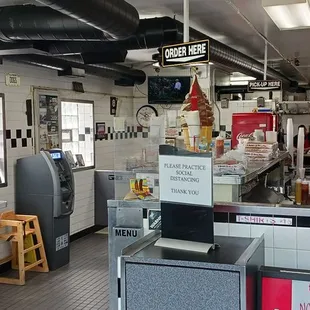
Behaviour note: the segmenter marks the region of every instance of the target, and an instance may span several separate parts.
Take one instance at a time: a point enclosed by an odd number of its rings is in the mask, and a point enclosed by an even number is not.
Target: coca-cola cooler
[[[260,129],[264,131],[264,132],[269,131],[277,130],[277,119],[275,114],[269,113],[263,113],[257,112],[259,113],[234,113],[232,117],[232,148],[236,147],[238,143],[238,138],[241,137],[245,138],[250,137],[253,133],[255,129]]]
[[[310,270],[301,270],[270,267],[261,267],[259,274],[258,297],[259,304],[258,305],[258,310],[310,310]]]

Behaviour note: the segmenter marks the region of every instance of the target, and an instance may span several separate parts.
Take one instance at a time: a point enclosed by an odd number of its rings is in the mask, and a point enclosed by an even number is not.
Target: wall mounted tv
[[[148,100],[150,104],[161,104],[165,103],[174,104],[179,104],[184,102],[185,96],[189,93],[190,89],[191,83],[190,77],[180,77],[176,76],[174,77],[156,76],[148,77]]]

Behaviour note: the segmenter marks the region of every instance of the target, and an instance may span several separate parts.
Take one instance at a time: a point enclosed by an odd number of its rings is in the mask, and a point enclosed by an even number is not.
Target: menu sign
[[[209,58],[209,40],[201,40],[203,41],[198,41],[186,43],[164,46],[162,49],[162,66],[165,67],[175,66],[179,66],[187,64],[204,63],[208,63],[210,59]]]
[[[310,310],[310,282],[306,281],[300,281],[288,279],[267,278],[263,278],[262,283],[262,310],[300,310]]]
[[[159,174],[160,196],[160,201],[199,205],[210,207],[213,207],[213,196],[212,157],[175,156],[161,155],[159,158]]]
[[[249,81],[248,84],[248,90],[249,92],[260,91],[273,91],[282,90],[282,81],[278,80],[256,80],[252,81]]]

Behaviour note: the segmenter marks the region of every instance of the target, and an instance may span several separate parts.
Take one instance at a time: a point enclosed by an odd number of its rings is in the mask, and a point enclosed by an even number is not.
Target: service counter
[[[213,187],[214,201],[240,202],[245,200],[246,195],[250,193],[255,187],[261,183],[269,182],[265,185],[269,185],[275,188],[285,188],[285,182],[288,180],[285,176],[285,161],[288,156],[288,152],[280,152],[278,157],[270,161],[265,161],[249,162],[246,175],[240,176],[235,175],[215,176],[213,178]],[[267,176],[269,177],[265,180],[261,180]]]
[[[293,205],[289,206],[277,204],[258,204],[217,202],[214,207],[214,230],[216,236],[227,237],[260,238],[263,234],[265,238],[265,265],[269,266],[304,269],[310,269],[310,246],[307,245],[307,239],[310,234],[310,206],[301,207]],[[115,307],[110,309],[117,309],[118,299],[120,295],[119,284],[121,280],[120,267],[120,257],[124,249],[130,245],[135,244],[156,231],[160,231],[161,225],[160,202],[108,200],[109,222],[109,253],[110,275],[110,304]],[[226,243],[216,238],[216,242],[226,244]],[[158,249],[155,250],[158,256]],[[134,259],[139,258],[136,255]],[[304,260],[300,260],[303,256]]]
[[[149,236],[137,242],[123,250],[121,270],[122,270],[121,290],[122,302],[122,309],[133,310],[140,309],[157,310],[194,309],[224,309],[239,310],[254,309],[256,305],[256,293],[257,271],[264,262],[264,241],[263,237],[255,239],[230,237],[216,237],[215,242],[219,245],[208,253],[196,253],[164,248],[154,245],[160,234],[150,234]]]

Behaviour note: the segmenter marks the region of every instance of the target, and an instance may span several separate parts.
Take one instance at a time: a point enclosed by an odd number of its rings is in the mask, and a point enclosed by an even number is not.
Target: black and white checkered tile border
[[[11,148],[24,147],[32,147],[33,145],[32,129],[17,129],[11,130],[13,129],[8,129],[7,128],[6,133],[7,146]]]
[[[126,139],[143,138],[148,138],[150,129],[148,128],[144,128],[140,126],[128,126],[126,131],[120,132],[114,132],[114,128],[112,127],[107,127],[107,131],[106,135],[105,140],[122,140]]]

